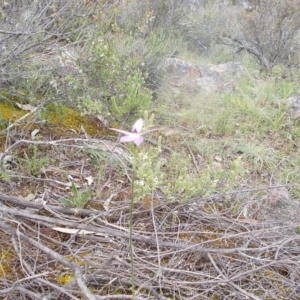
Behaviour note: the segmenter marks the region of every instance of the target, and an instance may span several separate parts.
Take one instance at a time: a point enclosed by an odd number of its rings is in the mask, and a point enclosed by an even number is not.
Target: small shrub
[[[61,203],[68,207],[70,207],[80,209],[84,208],[87,203],[91,198],[91,191],[92,190],[88,189],[84,192],[80,192],[77,188],[73,182],[71,186],[73,196],[69,199],[62,197],[58,199]]]
[[[257,59],[262,68],[270,72],[274,66],[282,64],[288,67],[297,64],[298,59],[297,55],[299,48],[296,38],[300,28],[299,10],[300,6],[299,1],[293,0],[285,1],[275,0],[259,1],[256,6],[254,5],[250,11],[246,10],[242,7],[228,7],[224,10],[222,27],[219,32],[220,39],[219,42],[235,48],[235,52],[245,51]]]
[[[19,159],[20,163],[24,166],[25,169],[27,169],[30,175],[37,177],[41,175],[43,167],[48,163],[48,161],[47,157],[43,156],[41,152],[39,151],[38,146],[39,145],[33,145],[29,147],[29,150],[32,150],[32,154],[30,155],[26,153],[24,153],[24,157],[23,159]]]

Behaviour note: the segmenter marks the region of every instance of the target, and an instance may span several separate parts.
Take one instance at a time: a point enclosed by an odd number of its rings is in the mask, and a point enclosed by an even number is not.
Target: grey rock
[[[235,90],[235,85],[233,79],[237,77],[245,76],[246,73],[242,65],[238,62],[229,62],[222,64],[208,64],[206,65],[188,62],[178,58],[167,58],[160,67],[165,69],[168,82],[179,91],[184,89],[194,93],[200,92],[211,93],[233,93]],[[178,92],[176,94],[178,97]]]
[[[196,83],[197,87],[204,91],[208,93],[217,92],[222,92],[224,89],[224,84],[221,80],[214,76],[204,76],[206,77],[201,77],[196,79]]]
[[[300,119],[300,94],[296,94],[295,96],[290,97],[286,99],[286,108],[288,112],[293,119]]]

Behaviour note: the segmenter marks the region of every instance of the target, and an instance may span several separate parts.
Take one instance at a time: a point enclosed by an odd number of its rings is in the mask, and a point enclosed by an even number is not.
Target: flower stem
[[[131,275],[132,295],[132,299],[134,300],[135,298],[135,282],[134,271],[133,242],[133,212],[135,195],[134,192],[134,188],[136,172],[137,149],[137,148],[134,144],[133,153],[133,158],[132,177],[131,193],[130,212],[130,221],[129,225],[130,229],[129,240],[129,249],[130,253],[131,269]]]

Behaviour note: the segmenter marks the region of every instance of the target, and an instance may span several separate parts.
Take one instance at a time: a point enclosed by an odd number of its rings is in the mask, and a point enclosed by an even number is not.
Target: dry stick
[[[19,210],[14,208],[10,208],[5,206],[0,206],[0,211],[17,216],[23,217],[29,219],[33,221],[40,221],[43,225],[43,223],[48,224],[46,223],[54,224],[54,226],[60,225],[78,229],[91,231],[95,233],[96,234],[103,234],[104,236],[109,235],[125,238],[128,238],[128,234],[126,230],[124,233],[124,231],[108,228],[107,227],[101,228],[89,225],[88,226],[76,223],[77,222],[72,222],[44,216],[41,216],[25,210]],[[149,240],[142,237],[135,237],[136,240],[144,242]]]
[[[8,31],[0,30],[0,33],[4,34],[13,35],[18,35],[16,36],[23,35],[29,35],[33,34],[28,32],[14,31]]]
[[[281,249],[284,245],[296,240],[299,240],[300,238],[300,237],[295,238],[294,236],[293,238],[289,238],[281,243],[278,247],[275,254],[274,259],[275,260],[279,259],[278,258],[279,253]]]
[[[105,236],[109,235],[128,239],[128,233],[123,231],[106,227],[100,228],[95,226],[79,224],[72,222],[39,215],[24,210],[24,211],[4,206],[0,206],[0,211],[6,213],[26,218],[31,220],[38,221],[45,223],[55,224],[55,226],[60,225],[78,229],[91,231],[95,233],[103,234]],[[194,245],[182,243],[167,242],[159,240],[160,247],[167,247],[177,249],[178,253],[183,252],[190,251],[194,251],[204,253],[220,253],[220,252],[224,254],[235,253],[240,251],[258,253],[272,249],[277,246],[274,245],[266,246],[259,248],[246,248],[246,247],[218,249],[216,248],[207,248],[194,244]],[[132,238],[137,241],[152,245],[156,245],[157,241],[156,241],[150,237],[150,238],[135,234]],[[290,228],[290,224],[286,226],[278,227],[271,228],[275,231],[281,228]]]
[[[153,196],[152,194],[151,203],[151,210],[152,220],[155,236],[157,252],[158,265],[158,269],[157,276],[158,276],[159,288],[162,295],[162,289],[161,276],[162,278],[161,269],[161,258],[159,242],[157,230],[155,219],[153,203]]]
[[[11,287],[4,289],[0,290],[0,295],[3,295],[13,293],[11,292],[19,286],[22,282],[27,281],[38,278],[38,277],[45,276],[49,274],[49,272],[43,272],[45,273],[35,274],[35,275],[24,278],[21,279],[14,282]]]
[[[249,293],[238,286],[232,282],[231,283],[230,278],[226,278],[226,277],[219,268],[215,262],[213,258],[210,254],[211,253],[207,253],[207,255],[208,257],[215,269],[223,279],[228,280],[228,283],[245,295],[255,300],[261,300],[261,299],[250,293]]]
[[[136,171],[137,150],[137,146],[134,145],[132,167],[132,172],[131,193],[130,210],[129,231],[129,250],[130,254],[131,270],[131,274],[132,294],[132,300],[136,300],[135,293],[135,282],[134,263],[134,259],[133,238],[133,214],[135,195],[135,188],[134,190]]]
[[[94,214],[98,213],[98,211],[89,210],[85,209],[69,208],[50,205],[46,205],[42,203],[37,203],[14,197],[2,194],[0,194],[0,200],[22,207],[27,207],[40,210],[41,209],[46,209],[48,208],[56,212],[60,212],[61,213],[70,215],[74,214],[84,216],[90,216]]]
[[[52,179],[48,178],[40,178],[29,176],[24,176],[20,175],[17,173],[11,173],[10,171],[9,176],[11,178],[24,179],[28,179],[40,182],[53,183],[64,186],[65,187],[70,187],[70,183],[67,183]]]
[[[52,223],[57,225],[58,224],[71,227],[77,227],[75,223],[67,221],[60,220],[52,218],[41,216],[36,215],[37,219],[42,222],[45,223],[47,222]],[[16,210],[17,209],[6,208],[2,206],[0,206],[0,210],[10,213],[14,215],[20,215],[16,212],[20,212],[23,217],[30,219],[33,214],[29,212],[24,211],[24,212]],[[120,236],[124,238],[128,238],[128,234],[113,229],[113,234],[111,233],[109,234],[116,236]],[[149,290],[151,294],[153,294],[157,299],[161,299],[161,298],[152,288],[148,287],[144,287],[144,288]],[[101,230],[105,236],[109,233],[109,229],[105,228],[103,229],[105,230]],[[91,230],[91,226],[83,226],[86,228],[90,228]],[[96,228],[94,228],[94,230],[96,234]],[[132,299],[132,296],[130,296],[130,299]],[[1,223],[0,226],[1,228]]]
[[[90,292],[85,283],[84,280],[81,270],[77,265],[67,260],[62,256],[56,252],[38,242],[22,233],[18,231],[17,231],[12,227],[3,222],[0,222],[0,226],[4,231],[13,236],[16,236],[35,247],[40,250],[51,256],[63,265],[71,269],[75,274],[75,276],[77,280],[78,285],[80,288],[83,294],[84,295],[90,300],[97,300],[97,298]]]
[[[69,297],[70,299],[71,300],[81,300],[68,292],[68,285],[63,285],[65,286],[61,287],[47,280],[41,278],[37,280],[46,286],[51,287],[57,291],[54,291],[46,296],[46,300],[51,299],[58,299],[59,295],[62,294],[63,294]],[[42,300],[44,300],[43,298]]]
[[[198,166],[197,162],[193,153],[190,147],[186,142],[185,145],[188,149],[194,164],[196,168],[199,175],[201,174],[201,173]]]
[[[213,285],[220,284],[224,284],[229,283],[233,281],[240,280],[244,277],[243,276],[260,271],[262,269],[266,269],[267,267],[271,267],[277,264],[278,262],[279,261],[275,261],[259,267],[249,270],[242,272],[228,279],[223,279],[219,280],[216,278],[215,280],[211,280],[191,281],[179,281],[175,282],[178,284],[182,284],[186,286],[194,286],[198,287],[199,285],[210,284],[215,284]],[[199,273],[185,271],[181,271],[169,268],[164,268],[165,270],[169,270],[173,272],[181,273],[185,274],[192,273],[199,275]],[[283,264],[289,262],[288,260],[284,260],[280,262]]]
[[[100,281],[105,281],[110,282],[115,280],[125,285],[129,286],[131,285],[131,281],[121,277],[121,275],[115,277],[112,281],[112,277],[103,275],[102,271],[103,270],[99,269],[97,271],[92,274],[86,276],[86,281],[92,284],[96,283],[96,284]],[[135,283],[139,285],[137,286],[142,286],[143,290],[148,290],[155,298],[159,300],[163,300],[164,298],[156,292],[152,286],[148,285],[143,285],[143,283],[136,279]],[[103,266],[106,269],[114,259],[130,268],[130,263],[128,263],[120,258],[118,256],[114,255]],[[68,284],[68,288],[70,288],[74,285],[72,281]],[[137,295],[136,300],[140,299],[144,300],[145,299],[138,296]],[[131,295],[128,296],[126,295],[128,299],[132,299]],[[101,289],[99,292],[101,295]],[[124,295],[118,295],[120,297]],[[142,275],[140,272],[138,274]],[[107,298],[110,299],[114,299],[112,298]],[[97,274],[101,273],[101,275]],[[97,296],[98,300],[99,296]],[[109,297],[111,296],[106,296]]]
[[[111,276],[99,275],[101,276],[90,275],[86,277],[88,278],[87,279],[91,278],[90,281],[97,281],[104,280],[109,282],[112,280]],[[150,286],[143,286],[143,289],[148,290],[150,293],[152,295],[159,300],[161,300],[165,299],[164,297],[160,295]],[[131,285],[131,280],[128,280],[124,278],[121,278],[121,275],[120,277],[116,277],[116,280],[121,283],[125,285]],[[142,285],[143,284],[138,281],[140,280],[136,280],[136,284]],[[137,295],[136,300],[140,299],[139,295],[138,297]],[[130,299],[132,299],[132,297],[130,294]],[[145,299],[144,297],[143,299]]]
[[[107,296],[96,296],[97,300],[128,300],[132,299],[132,296],[124,295],[109,295]],[[145,300],[145,298],[143,297],[136,297],[136,300]]]
[[[30,296],[30,299],[34,299],[39,300],[41,299],[41,295],[33,292],[23,287],[19,286],[16,289],[19,291],[21,295],[25,295]]]
[[[135,278],[135,283],[143,289],[145,289],[149,291],[154,297],[160,300],[164,299],[163,298],[160,294],[157,293],[152,286],[143,284],[143,283],[136,279]],[[122,264],[127,265],[125,266],[129,266],[131,265],[117,256],[115,254],[114,258]],[[130,284],[128,280],[120,278],[117,278],[120,282],[125,284],[128,285]],[[146,278],[142,276],[145,274],[140,274],[142,273],[138,270],[136,270],[135,273],[139,273],[139,274],[142,278]],[[109,281],[109,279],[106,280]],[[102,279],[102,274],[101,277]]]

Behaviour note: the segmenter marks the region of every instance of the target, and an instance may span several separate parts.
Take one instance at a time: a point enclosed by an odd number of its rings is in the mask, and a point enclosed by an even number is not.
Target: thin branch
[[[16,205],[20,207],[24,207],[31,208],[39,210],[48,208],[53,211],[69,215],[88,216],[98,213],[98,211],[85,209],[72,208],[50,205],[43,203],[38,203],[21,199],[14,197],[2,194],[0,194],[0,201],[4,201],[8,203]]]

